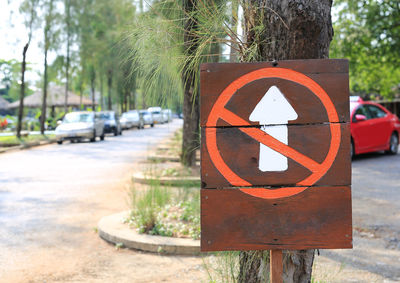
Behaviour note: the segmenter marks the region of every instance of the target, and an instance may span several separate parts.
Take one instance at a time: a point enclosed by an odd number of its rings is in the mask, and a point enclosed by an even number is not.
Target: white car
[[[149,107],[148,110],[152,115],[154,123],[157,124],[157,123],[160,124],[164,123],[163,114],[162,116],[162,111],[161,107]]]
[[[162,111],[163,119],[165,123],[168,123],[172,121],[172,111],[169,109],[163,109]]]
[[[151,125],[149,126],[154,127],[154,123],[152,115],[149,111],[145,110],[140,110],[139,113],[142,118],[143,118],[144,124],[145,125]]]
[[[92,142],[96,142],[96,137],[100,137],[101,140],[104,140],[104,123],[96,113],[92,112],[70,112],[72,113],[67,113],[61,123],[56,127],[55,132],[56,138],[58,144],[62,144],[65,140],[77,141],[76,140],[88,139]]]
[[[130,110],[130,111],[123,113],[121,116],[120,122],[122,126],[124,129],[128,129],[133,127],[137,127],[138,129],[142,129],[144,126],[144,122],[142,118],[140,117],[139,112],[138,110]]]

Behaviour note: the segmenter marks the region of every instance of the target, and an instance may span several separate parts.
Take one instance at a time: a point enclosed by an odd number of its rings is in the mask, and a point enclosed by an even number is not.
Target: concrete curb
[[[123,212],[103,217],[98,224],[98,235],[104,240],[116,244],[123,244],[124,247],[145,251],[157,253],[168,254],[191,255],[196,255],[200,253],[200,241],[186,238],[177,238],[139,234],[133,229],[129,228],[128,225],[123,223],[123,219],[127,216],[129,212]]]
[[[153,156],[148,156],[147,159],[151,161],[166,162],[170,161],[171,162],[180,162],[180,158],[176,156],[160,155],[151,155]],[[196,161],[200,161],[200,157],[196,157]]]
[[[17,150],[23,150],[28,149],[34,147],[50,144],[54,143],[58,140],[54,139],[49,139],[51,140],[45,140],[38,142],[33,142],[21,145],[9,147],[4,148],[0,148],[0,154],[3,153],[4,153]]]
[[[179,162],[180,160],[180,158],[175,156],[159,155],[151,155],[153,156],[148,156],[147,159],[151,161],[165,162],[166,161],[175,162]]]
[[[178,186],[191,185],[196,186],[200,186],[201,182],[199,177],[195,177],[191,176],[183,177],[182,176],[178,177],[160,177],[154,178],[145,176],[142,172],[137,172],[132,175],[132,180],[135,182],[143,184],[158,183],[163,185]]]

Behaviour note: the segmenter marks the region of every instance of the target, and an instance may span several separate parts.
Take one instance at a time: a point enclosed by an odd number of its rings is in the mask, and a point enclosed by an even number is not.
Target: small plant
[[[123,243],[116,243],[115,245],[115,249],[118,250],[122,248],[123,248],[124,244],[123,246]]]
[[[199,239],[200,235],[200,196],[199,191],[187,188],[182,190],[186,190],[186,193],[182,193],[179,189],[175,193],[171,187],[162,187],[158,184],[152,184],[149,189],[141,193],[133,188],[131,194],[132,209],[128,218],[124,221],[140,233],[172,237],[190,237],[194,239]]]

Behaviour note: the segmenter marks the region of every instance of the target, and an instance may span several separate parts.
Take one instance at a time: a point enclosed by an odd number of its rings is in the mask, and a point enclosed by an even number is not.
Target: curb
[[[46,140],[38,142],[34,142],[26,144],[4,148],[0,148],[0,154],[3,153],[10,152],[8,151],[23,150],[28,149],[34,147],[50,144],[55,143],[56,141],[56,139],[49,139],[51,140]]]
[[[132,180],[135,182],[142,184],[158,183],[162,185],[179,186],[191,185],[194,186],[200,186],[201,182],[199,177],[188,176],[186,177],[160,177],[154,178],[145,176],[145,175],[140,172],[139,172],[132,174]]]
[[[175,156],[161,155],[151,155],[153,156],[148,156],[147,159],[151,161],[155,161],[164,162],[168,161],[173,162],[180,162],[180,158]],[[196,161],[200,161],[200,157],[196,157]]]
[[[186,238],[177,238],[158,236],[154,236],[143,234],[138,234],[135,230],[130,228],[125,224],[123,223],[123,219],[129,212],[125,211],[107,216],[101,218],[98,224],[98,233],[101,238],[106,241],[115,244],[123,244],[123,246],[128,248],[150,252],[166,254],[191,255],[198,255],[200,252],[200,241]]]

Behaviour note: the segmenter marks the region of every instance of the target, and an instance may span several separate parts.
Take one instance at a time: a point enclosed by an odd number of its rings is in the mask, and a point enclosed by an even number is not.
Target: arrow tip
[[[253,122],[259,122],[260,125],[285,124],[290,120],[295,120],[299,117],[296,112],[282,93],[277,86],[271,86],[256,106],[248,119]]]

